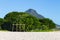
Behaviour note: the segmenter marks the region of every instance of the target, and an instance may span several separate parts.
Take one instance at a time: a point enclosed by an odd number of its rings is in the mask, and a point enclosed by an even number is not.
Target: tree
[[[33,30],[40,29],[40,25],[41,25],[39,21],[40,20],[33,16],[27,16],[26,19],[25,24],[26,22],[27,32],[29,30]]]
[[[27,13],[23,12],[11,12],[7,14],[7,15],[3,18],[9,22],[7,23],[16,24],[23,24],[21,25],[23,26],[18,26],[21,28],[17,28],[17,29],[21,31],[27,31],[31,30],[40,29],[40,24],[39,19],[38,19],[35,17]],[[17,26],[16,25],[15,24],[15,28],[14,27],[15,31]],[[25,29],[24,27],[23,23],[24,25],[25,23]],[[8,26],[7,25],[7,27],[8,27]],[[13,27],[13,26],[12,25],[12,27]]]
[[[45,19],[39,19],[39,20],[41,23],[41,25],[44,25],[49,29],[57,28],[56,27],[55,23],[51,20],[47,18],[43,18]]]
[[[47,18],[40,19],[35,17],[34,16],[29,14],[30,13],[22,12],[9,12],[4,18],[4,20],[6,20],[4,23],[2,28],[7,30],[12,31],[13,28],[13,31],[17,31],[15,30],[20,31],[25,31],[38,30],[45,30],[52,29],[56,27],[54,22],[51,20]],[[13,26],[13,24],[14,24],[14,25]]]
[[[2,29],[1,26],[3,24],[4,20],[3,18],[0,18],[0,29]]]

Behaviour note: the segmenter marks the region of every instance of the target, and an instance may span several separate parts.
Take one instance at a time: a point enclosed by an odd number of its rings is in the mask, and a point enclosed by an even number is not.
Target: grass
[[[0,30],[2,32],[8,32],[8,30]]]
[[[58,30],[28,30],[30,31],[25,31],[28,32],[53,32]],[[7,30],[0,30],[0,32],[10,32]]]
[[[30,30],[32,31],[28,31],[31,32],[53,32],[53,30]]]

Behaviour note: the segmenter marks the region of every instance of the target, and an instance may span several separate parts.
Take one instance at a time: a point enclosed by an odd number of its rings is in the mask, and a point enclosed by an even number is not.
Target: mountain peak
[[[38,14],[36,11],[37,10],[32,9],[28,9],[26,12],[38,18],[45,18],[43,16]]]
[[[36,10],[32,9],[29,9],[25,12],[33,12],[37,13]]]
[[[36,11],[33,9],[28,9],[28,11]]]

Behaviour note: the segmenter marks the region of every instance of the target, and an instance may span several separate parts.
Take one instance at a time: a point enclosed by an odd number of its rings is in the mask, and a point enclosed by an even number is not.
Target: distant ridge
[[[24,11],[38,18],[43,18],[45,17],[41,15],[36,12],[37,11],[33,9],[29,9],[26,11]]]

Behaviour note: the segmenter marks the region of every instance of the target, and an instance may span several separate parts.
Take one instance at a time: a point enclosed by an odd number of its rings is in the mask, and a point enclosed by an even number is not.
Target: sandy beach
[[[60,32],[0,32],[0,40],[60,40]]]

